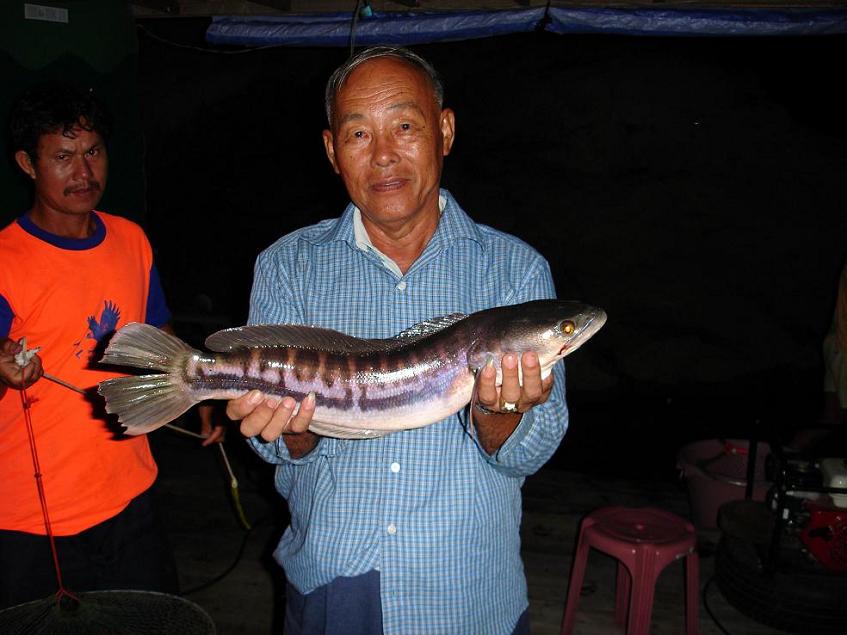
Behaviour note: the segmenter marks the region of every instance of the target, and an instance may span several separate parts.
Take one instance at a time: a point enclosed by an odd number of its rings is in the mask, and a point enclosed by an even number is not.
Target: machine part
[[[735,501],[722,506],[720,522],[722,533],[715,555],[715,578],[719,588],[729,603],[741,612],[764,624],[793,633],[815,635],[841,635],[847,631],[847,575],[828,570],[807,556],[796,536],[786,535],[781,542],[777,568],[769,571],[765,564],[774,523],[773,515],[765,504],[752,501]]]

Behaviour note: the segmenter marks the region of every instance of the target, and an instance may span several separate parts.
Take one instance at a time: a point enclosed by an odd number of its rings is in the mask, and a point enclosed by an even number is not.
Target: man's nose
[[[374,164],[380,167],[387,167],[397,162],[399,158],[396,150],[395,141],[390,134],[380,134],[374,136],[374,143],[372,159]]]
[[[91,177],[92,173],[91,167],[88,158],[84,156],[80,156],[75,163],[75,177],[79,179],[87,179]]]

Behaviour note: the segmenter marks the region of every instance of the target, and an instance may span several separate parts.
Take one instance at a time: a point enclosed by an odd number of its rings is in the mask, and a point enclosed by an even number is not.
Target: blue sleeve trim
[[[11,326],[14,315],[10,306],[5,298],[0,294],[0,337],[7,337],[11,329]]]
[[[162,327],[170,321],[171,317],[171,313],[167,305],[164,293],[155,263],[151,268],[149,282],[149,290],[145,316],[145,322],[157,327]]]

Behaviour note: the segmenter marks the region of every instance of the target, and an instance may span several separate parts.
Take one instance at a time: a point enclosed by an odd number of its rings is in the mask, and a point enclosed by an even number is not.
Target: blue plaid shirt
[[[289,503],[291,521],[274,554],[290,581],[304,595],[336,578],[379,570],[385,634],[440,633],[454,635],[464,633],[509,634],[528,605],[526,583],[520,556],[521,489],[524,477],[538,470],[555,451],[567,428],[568,417],[564,397],[564,370],[562,362],[554,367],[555,387],[548,402],[525,414],[516,430],[496,454],[490,457],[464,428],[465,412],[432,425],[368,440],[323,439],[306,457],[292,459],[283,440],[268,444],[252,438],[253,448],[266,460],[277,465],[276,488]],[[324,326],[363,338],[389,337],[427,318],[457,312],[469,313],[496,306],[555,297],[548,264],[535,250],[517,238],[473,222],[445,190],[441,191],[443,210],[437,230],[421,255],[403,276],[354,235],[354,205],[350,205],[340,219],[327,220],[284,236],[257,258],[249,323],[291,323]]]

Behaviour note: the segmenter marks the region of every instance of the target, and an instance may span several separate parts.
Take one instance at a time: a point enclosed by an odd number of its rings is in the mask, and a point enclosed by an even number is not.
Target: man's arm
[[[487,462],[495,469],[511,476],[526,476],[540,468],[555,451],[567,429],[568,413],[565,401],[564,363],[555,364],[550,375],[542,381],[537,355],[525,353],[520,361],[523,386],[519,383],[517,374],[518,354],[505,354],[501,362],[503,382],[499,389],[495,386],[496,371],[492,363],[480,370],[477,398],[477,403],[490,412],[484,412],[475,406],[470,414],[473,420],[475,436],[481,452],[485,454]],[[512,296],[502,300],[506,303],[515,304],[534,300],[555,298],[555,291],[548,264],[539,257],[526,271],[526,275],[512,286],[519,291]],[[514,405],[514,412],[508,413]]]

